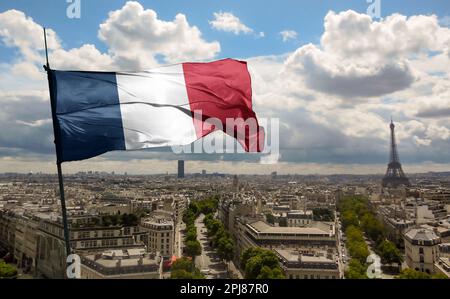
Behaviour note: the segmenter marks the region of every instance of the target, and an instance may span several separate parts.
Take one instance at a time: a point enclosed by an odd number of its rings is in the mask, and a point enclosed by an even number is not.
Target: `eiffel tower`
[[[390,157],[390,161],[385,175],[382,181],[382,187],[390,187],[395,188],[401,185],[410,186],[409,179],[405,175],[402,168],[399,158],[395,137],[395,126],[391,118],[390,131],[391,129],[391,140]]]

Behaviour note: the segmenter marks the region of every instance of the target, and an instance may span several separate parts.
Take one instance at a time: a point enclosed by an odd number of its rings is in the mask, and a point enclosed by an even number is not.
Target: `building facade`
[[[439,245],[441,242],[440,238],[431,230],[420,228],[412,228],[406,231],[404,238],[405,250],[405,261],[409,268],[430,274],[435,272],[434,265],[439,256]]]

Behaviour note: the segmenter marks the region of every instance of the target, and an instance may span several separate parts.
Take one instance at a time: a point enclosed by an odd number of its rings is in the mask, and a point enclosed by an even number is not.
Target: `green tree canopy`
[[[204,277],[197,268],[196,268],[194,263],[189,259],[185,257],[184,257],[175,261],[172,266],[171,273],[171,279],[200,279],[204,278]]]
[[[405,269],[396,277],[399,279],[431,279],[431,277],[429,274],[412,269],[408,268],[406,269]]]
[[[380,242],[380,243],[377,247],[377,252],[380,256],[383,264],[390,264],[394,263],[401,264],[403,260],[403,256],[399,249],[397,248],[395,244],[387,240],[384,240]]]
[[[258,248],[249,248],[242,254],[241,259],[241,265],[245,272],[245,279],[256,279],[260,277],[267,276],[271,273],[278,276],[278,273],[283,273],[279,264],[278,259],[274,252],[262,248],[256,247]],[[268,272],[266,268],[263,273],[262,271],[264,267],[268,267],[272,272]],[[284,277],[284,274],[281,275]]]
[[[229,261],[233,258],[234,250],[234,242],[230,236],[224,236],[218,240],[218,253],[221,259],[228,261]]]
[[[266,216],[266,221],[271,224],[273,224],[271,225],[275,224],[275,216],[270,213],[268,213],[264,216]]]
[[[345,273],[345,277],[348,279],[367,279],[367,267],[357,259],[352,259],[349,264],[348,270]]]
[[[17,269],[13,266],[4,262],[4,261],[0,259],[0,277],[3,278],[8,278],[15,277],[17,274]]]
[[[196,241],[186,241],[185,244],[185,253],[189,256],[193,258],[200,255],[202,251],[201,245],[198,240],[194,240]]]

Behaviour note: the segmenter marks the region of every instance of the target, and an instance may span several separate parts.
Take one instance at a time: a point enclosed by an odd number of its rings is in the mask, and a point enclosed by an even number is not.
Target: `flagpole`
[[[56,104],[52,88],[53,79],[51,73],[48,57],[48,50],[47,43],[46,30],[47,29],[43,28],[44,32],[45,51],[46,57],[46,64],[44,67],[47,73],[50,94],[51,108],[52,112],[53,128],[55,140],[54,139],[55,144],[57,161],[57,167],[59,186],[62,217],[63,223],[66,254],[68,257],[71,253],[70,242],[70,238],[67,217],[66,204],[65,199],[64,186],[62,172],[60,154],[60,144],[58,138],[59,138],[56,114]]]

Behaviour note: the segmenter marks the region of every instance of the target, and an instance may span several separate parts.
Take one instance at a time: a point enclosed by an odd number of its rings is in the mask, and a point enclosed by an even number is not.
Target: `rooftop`
[[[405,235],[406,239],[407,239],[411,242],[416,243],[420,243],[424,242],[424,245],[432,245],[437,243],[441,240],[440,239],[433,230],[422,228],[412,228],[406,232]]]
[[[318,235],[330,234],[334,232],[330,229],[330,225],[320,222],[314,222],[311,227],[282,227],[272,226],[263,221],[257,221],[247,225],[254,229],[257,233],[268,234],[294,234],[313,235],[315,234]]]

